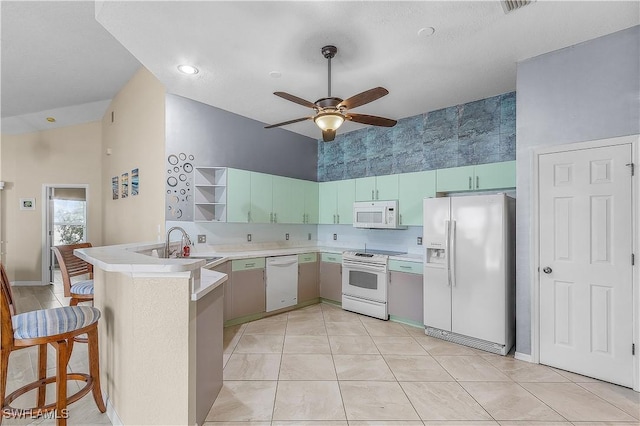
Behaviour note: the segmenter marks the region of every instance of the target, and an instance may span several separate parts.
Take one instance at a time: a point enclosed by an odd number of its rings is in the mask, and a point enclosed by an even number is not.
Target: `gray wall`
[[[288,177],[317,181],[317,140],[282,129],[264,129],[265,124],[227,111],[175,95],[166,94],[166,133],[165,154],[167,170],[166,175],[166,220],[189,221],[193,219],[193,202],[190,197],[193,186],[190,171],[192,167],[205,166],[220,166],[261,172]]]
[[[532,257],[530,251],[531,237],[531,164],[533,147],[556,145],[621,136],[640,133],[640,25],[567,48],[539,56],[519,63],[517,69],[517,152],[517,282],[516,295],[517,329],[516,351],[523,354],[531,354],[531,294],[532,278],[530,272]]]

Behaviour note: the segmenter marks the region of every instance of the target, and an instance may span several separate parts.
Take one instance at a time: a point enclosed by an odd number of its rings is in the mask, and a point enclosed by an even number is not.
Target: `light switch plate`
[[[252,241],[252,234],[247,234],[247,241],[250,242]]]
[[[286,233],[285,236],[285,240],[287,240],[288,242],[289,238],[289,233]]]
[[[206,235],[204,234],[199,234],[198,237],[198,243],[206,243]]]
[[[337,234],[333,234],[333,240],[337,240]]]
[[[417,237],[417,245],[422,245],[422,237]]]

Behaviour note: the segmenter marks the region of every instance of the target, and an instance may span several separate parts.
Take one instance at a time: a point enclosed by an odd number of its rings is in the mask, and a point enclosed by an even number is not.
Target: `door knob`
[[[552,268],[548,267],[544,267],[546,268],[543,268],[543,272],[546,274],[550,274],[552,272]]]

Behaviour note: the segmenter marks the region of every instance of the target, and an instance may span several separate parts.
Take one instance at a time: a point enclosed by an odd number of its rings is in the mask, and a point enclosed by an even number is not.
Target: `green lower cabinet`
[[[423,198],[434,197],[436,193],[436,171],[425,171],[423,172],[418,172],[402,174],[398,175],[399,201],[399,219],[400,225],[413,226],[422,226],[423,218]]]

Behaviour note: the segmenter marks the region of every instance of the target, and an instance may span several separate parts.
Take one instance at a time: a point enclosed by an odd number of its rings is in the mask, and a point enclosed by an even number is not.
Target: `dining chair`
[[[106,408],[101,394],[98,346],[98,321],[100,317],[100,311],[92,306],[70,306],[32,311],[18,314],[12,314],[9,282],[5,280],[4,265],[0,264],[0,350],[0,406],[2,410],[0,424],[5,417],[13,418],[38,417],[50,412],[54,412],[57,426],[65,426],[70,413],[67,407],[91,392],[100,412],[105,412]],[[11,352],[38,345],[38,379],[6,395],[9,358]],[[86,334],[88,338],[89,373],[66,373],[70,354],[69,344],[77,335]],[[36,407],[31,408],[14,408],[10,404],[20,396],[37,389]],[[47,350],[49,343],[56,348],[56,375],[47,377]],[[67,396],[67,384],[68,380],[85,382],[84,387],[72,395]],[[46,384],[56,383],[56,402],[46,404]]]
[[[75,306],[80,302],[89,301],[93,301],[94,290],[93,277],[93,266],[89,263],[77,257],[73,253],[75,249],[87,248],[92,247],[90,242],[54,246],[52,249],[56,256],[61,272],[64,289],[64,297],[71,297],[70,306]],[[85,276],[86,280],[76,281],[72,282],[72,277]]]

